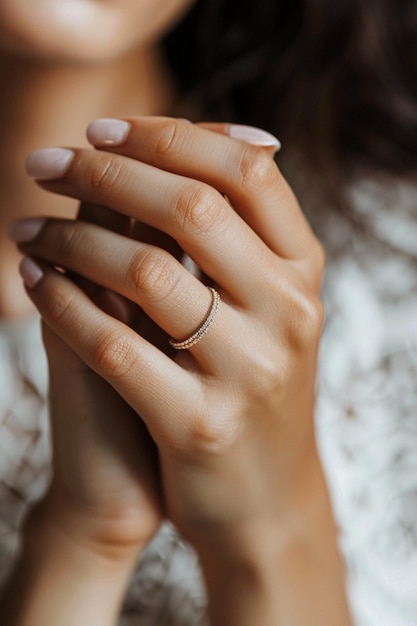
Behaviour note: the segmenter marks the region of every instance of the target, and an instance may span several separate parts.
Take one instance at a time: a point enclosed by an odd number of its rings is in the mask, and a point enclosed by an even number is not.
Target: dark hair
[[[248,123],[265,128],[304,153],[316,167],[339,172],[345,177],[357,165],[404,174],[417,166],[417,6],[414,0],[243,0],[236,4],[230,0],[197,0],[190,13],[167,38],[167,54],[184,92],[194,99],[200,111],[209,118]]]

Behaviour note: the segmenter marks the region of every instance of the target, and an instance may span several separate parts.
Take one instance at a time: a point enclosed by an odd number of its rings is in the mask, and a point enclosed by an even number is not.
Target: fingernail
[[[8,230],[8,235],[11,240],[17,243],[29,242],[37,236],[42,229],[45,223],[45,219],[39,218],[18,220],[11,223]]]
[[[28,288],[33,289],[38,283],[44,275],[43,271],[40,267],[33,259],[29,257],[25,257],[21,262],[19,267],[19,271],[22,277],[25,284]]]
[[[120,145],[126,139],[132,124],[122,120],[107,118],[98,119],[90,123],[87,128],[87,139],[94,145]]]
[[[68,168],[74,156],[74,152],[71,150],[59,148],[50,148],[46,149],[36,150],[29,155],[26,161],[26,171],[30,176],[39,180],[45,180],[57,178],[63,175]]]
[[[275,152],[279,151],[281,147],[281,143],[275,136],[268,132],[255,127],[245,125],[231,124],[228,128],[228,133],[230,137],[242,140],[250,144],[251,144],[263,147],[271,147],[275,149]]]

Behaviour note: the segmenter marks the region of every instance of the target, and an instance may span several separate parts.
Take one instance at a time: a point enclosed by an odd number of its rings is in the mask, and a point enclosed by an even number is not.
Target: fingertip
[[[26,287],[30,289],[34,289],[44,276],[44,271],[40,266],[33,258],[29,257],[24,257],[21,262],[19,266],[19,272],[21,276]]]
[[[281,149],[281,143],[276,137],[267,131],[252,126],[237,124],[228,124],[226,127],[226,131],[229,136],[235,139],[238,139],[250,144],[265,148],[274,152],[274,154]]]
[[[93,121],[89,124],[86,131],[87,139],[92,145],[105,146],[117,146],[122,144],[126,139],[131,128],[131,124],[124,120],[109,118],[102,118]]]
[[[26,173],[31,177],[40,181],[45,181],[59,178],[65,174],[69,167],[75,155],[74,151],[66,148],[46,148],[44,149],[37,149],[30,153],[26,159],[25,164]]]
[[[197,125],[213,132],[246,142],[246,143],[263,148],[273,156],[279,151],[280,151],[282,146],[277,137],[267,131],[253,126],[223,122],[200,122]]]

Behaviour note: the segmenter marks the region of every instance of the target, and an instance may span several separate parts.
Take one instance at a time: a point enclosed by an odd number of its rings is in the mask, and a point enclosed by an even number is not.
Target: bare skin
[[[144,115],[157,112],[162,113],[169,110],[173,95],[173,87],[165,71],[157,49],[152,49],[146,52],[135,51],[126,57],[105,65],[57,67],[48,63],[12,59],[5,55],[0,61],[0,110],[2,122],[0,153],[0,187],[2,191],[0,209],[0,316],[11,321],[17,321],[34,313],[33,307],[22,289],[17,272],[19,255],[7,237],[7,227],[11,220],[20,216],[38,214],[40,210],[52,215],[75,215],[77,203],[67,198],[58,198],[40,191],[26,175],[24,165],[27,154],[36,147],[54,145],[86,145],[85,128],[90,120],[105,115],[121,115],[134,111]]]
[[[45,59],[54,44],[36,25],[29,42],[43,41],[38,58],[15,60],[15,104],[11,95],[7,53],[2,62],[5,125],[2,160],[5,165],[1,219],[2,234],[12,217],[54,216],[39,227],[35,236],[23,239],[13,230],[20,251],[1,245],[0,305],[3,317],[18,320],[33,312],[33,303],[43,318],[44,339],[51,370],[51,414],[56,462],[51,491],[26,520],[22,555],[0,607],[10,626],[35,626],[46,623],[68,626],[87,620],[105,626],[115,625],[125,587],[137,558],[167,513],[199,552],[208,587],[212,625],[349,625],[343,573],[329,499],[315,444],[313,420],[316,360],[322,317],[318,294],[323,268],[323,254],[286,183],[265,151],[229,137],[229,126],[200,126],[158,118],[132,118],[130,139],[103,152],[100,143],[86,151],[85,125],[95,117],[125,117],[127,107],[142,115],[172,113],[174,89],[155,48],[135,47],[101,63],[57,67]],[[180,339],[201,322],[209,304],[208,292],[198,280],[190,277],[160,241],[136,241],[126,226],[132,217],[173,237],[215,283],[223,298],[221,314],[204,342],[172,361],[147,332],[140,333],[141,308],[168,334]],[[42,182],[42,191],[24,177],[23,162],[28,151],[45,145],[76,146],[74,160],[64,174]],[[51,262],[81,275],[87,292],[95,283],[132,301],[127,315],[97,294],[90,300],[79,286],[51,268]],[[22,269],[28,295],[16,291],[15,262],[19,253],[38,259],[39,281]],[[15,34],[8,21],[14,3],[4,2],[2,43]],[[67,61],[79,52],[68,38],[59,49]],[[141,259],[154,260],[154,273],[141,270]],[[78,200],[84,201],[79,221],[56,219],[74,217]],[[132,257],[137,264],[136,280],[128,280]],[[199,213],[191,198],[204,201],[207,211]],[[102,51],[96,40],[89,61]],[[186,3],[172,2],[173,15]],[[140,4],[126,0],[126,6],[136,11]],[[188,179],[189,203],[181,185]],[[251,170],[264,177],[252,178]],[[16,50],[22,39],[15,37]]]
[[[350,624],[343,592],[343,571],[339,559],[328,496],[315,445],[313,416],[316,357],[323,316],[318,297],[324,257],[292,194],[270,157],[262,150],[227,137],[229,126],[213,130],[163,118],[130,119],[129,136],[112,153],[76,150],[68,166],[54,177],[42,181],[42,162],[34,158],[28,166],[46,189],[80,198],[94,206],[105,203],[117,212],[156,228],[173,237],[215,283],[223,298],[221,313],[206,339],[172,361],[131,323],[114,320],[88,300],[72,282],[42,262],[35,276],[25,261],[22,271],[29,293],[44,319],[48,330],[69,344],[82,361],[113,387],[143,420],[158,448],[164,500],[168,515],[199,552],[209,591],[212,624],[301,624]],[[12,233],[26,254],[64,267],[137,303],[168,334],[179,339],[196,326],[210,305],[206,288],[165,251],[87,222],[42,220],[16,225]],[[273,227],[268,218],[272,207],[277,207]],[[223,189],[229,201],[215,190]]]
[[[91,618],[102,624],[113,623],[131,571],[142,549],[161,522],[160,502],[156,491],[149,497],[146,484],[155,484],[156,478],[149,473],[155,459],[154,446],[141,425],[132,421],[132,412],[107,385],[90,371],[83,367],[76,379],[80,391],[88,387],[89,392],[81,394],[77,405],[71,392],[66,414],[62,409],[62,399],[56,411],[51,391],[51,418],[54,435],[66,449],[75,450],[74,463],[79,463],[78,445],[82,445],[84,458],[94,470],[95,483],[87,479],[91,494],[100,482],[100,468],[106,468],[106,476],[119,477],[131,467],[133,453],[136,457],[143,451],[143,470],[135,473],[135,491],[132,497],[140,509],[140,522],[134,530],[116,504],[118,518],[111,523],[111,537],[116,527],[118,536],[112,545],[103,537],[96,543],[96,520],[113,515],[90,509],[90,501],[78,499],[79,507],[60,490],[56,501],[54,488],[39,505],[33,508],[23,527],[23,554],[13,574],[11,583],[0,600],[2,618],[11,623],[59,623],[62,618],[79,624],[87,618],[89,610],[81,599],[96,596],[108,600],[93,605]],[[125,51],[115,49],[114,58],[88,59],[90,36],[81,49],[87,54],[87,58],[74,64],[56,54],[51,59],[41,58],[35,36],[31,34],[32,23],[28,18],[28,34],[35,43],[30,55],[16,56],[14,52],[13,22],[7,24],[8,32],[0,25],[0,109],[2,116],[0,159],[0,187],[2,191],[0,206],[0,317],[10,323],[18,323],[34,316],[36,312],[19,279],[18,268],[21,255],[7,236],[8,225],[14,218],[38,214],[40,209],[50,215],[74,217],[79,204],[72,199],[45,194],[26,175],[24,165],[28,153],[36,147],[52,145],[87,145],[84,129],[90,120],[105,114],[120,115],[134,111],[143,115],[170,110],[175,98],[175,88],[166,70],[157,45],[137,45]],[[60,344],[57,356],[58,368],[53,368],[58,378],[79,363],[72,351]],[[120,417],[116,449],[109,448],[109,431],[103,423],[113,412]],[[63,41],[67,42],[66,55],[79,54],[70,32]],[[67,588],[80,591],[80,604],[75,607]],[[50,334],[48,348],[53,351],[58,344],[58,338]],[[78,415],[83,421],[82,433],[75,428],[73,418]],[[44,42],[46,33],[40,30],[34,33]],[[53,31],[53,24],[42,23],[41,28]],[[75,435],[72,442],[67,439],[70,431]],[[58,459],[61,448],[58,444],[55,448]],[[119,34],[114,41],[126,40]],[[107,56],[109,41],[103,49]],[[99,527],[109,530],[106,522]],[[4,2],[2,12],[10,5]]]

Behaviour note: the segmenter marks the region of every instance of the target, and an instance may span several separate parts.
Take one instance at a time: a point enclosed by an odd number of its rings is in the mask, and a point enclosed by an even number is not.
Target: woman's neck
[[[0,318],[17,319],[27,316],[32,310],[32,306],[23,290],[17,271],[19,256],[15,248],[7,239],[7,227],[11,220],[24,216],[44,214],[67,216],[73,216],[77,207],[74,201],[43,192],[25,175],[24,164],[27,154],[34,148],[63,145],[86,146],[85,129],[88,123],[95,118],[129,115],[168,114],[172,109],[174,98],[174,88],[158,49],[137,52],[108,64],[84,67],[34,63],[8,58],[0,58],[0,263]]]

